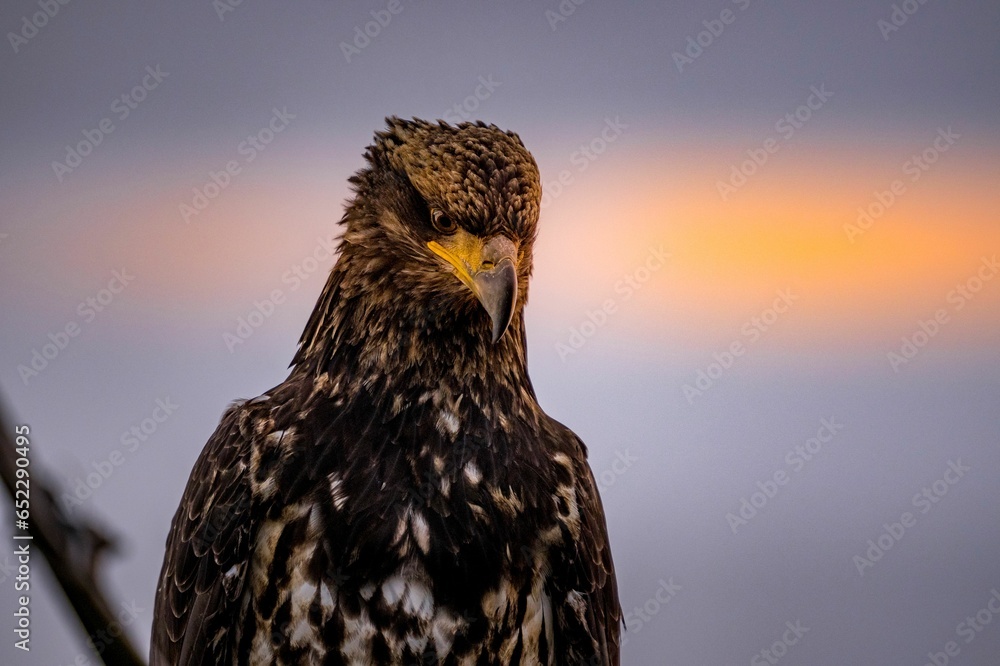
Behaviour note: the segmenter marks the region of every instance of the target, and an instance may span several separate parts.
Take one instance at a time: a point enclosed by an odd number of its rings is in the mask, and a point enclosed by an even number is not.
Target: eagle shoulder
[[[620,662],[620,636],[622,615],[604,511],[595,479],[587,459],[587,448],[580,438],[560,423],[550,419],[546,427],[554,460],[564,468],[572,482],[572,494],[566,493],[561,485],[557,490],[557,501],[564,538],[553,554],[551,585],[556,627],[556,653],[563,655],[564,663],[606,666],[618,666]]]
[[[236,630],[251,551],[261,513],[251,488],[251,469],[255,441],[266,435],[272,422],[262,399],[235,403],[226,411],[196,462],[171,526],[156,595],[150,657],[151,665],[191,666],[226,663],[232,659],[228,652],[233,642],[229,632]]]

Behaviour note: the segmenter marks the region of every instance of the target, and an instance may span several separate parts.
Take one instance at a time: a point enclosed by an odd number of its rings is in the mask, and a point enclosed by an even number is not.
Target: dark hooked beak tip
[[[473,279],[477,287],[476,295],[492,321],[492,342],[496,343],[502,338],[511,321],[517,301],[518,282],[516,269],[512,260],[508,257],[504,257],[494,268],[478,272]]]

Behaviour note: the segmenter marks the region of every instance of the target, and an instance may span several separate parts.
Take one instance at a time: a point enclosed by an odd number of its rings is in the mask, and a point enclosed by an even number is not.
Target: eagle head
[[[446,368],[456,375],[478,374],[505,365],[520,376],[524,362],[523,313],[532,266],[532,247],[537,231],[541,193],[538,166],[517,135],[480,122],[454,125],[391,117],[364,154],[366,165],[350,179],[354,195],[345,208],[339,257],[301,339],[293,365],[312,359],[317,370],[348,361],[367,372],[390,374],[423,365],[429,377]]]
[[[365,261],[352,263],[364,274],[356,277],[373,283],[368,286],[406,300],[423,309],[426,319],[443,317],[458,321],[473,314],[469,306],[481,309],[489,318],[487,331],[493,343],[499,341],[524,302],[531,269],[531,247],[536,234],[541,190],[537,166],[517,135],[480,122],[456,125],[389,118],[387,130],[377,134],[365,157],[369,165],[351,179],[356,195],[346,214],[342,253]]]

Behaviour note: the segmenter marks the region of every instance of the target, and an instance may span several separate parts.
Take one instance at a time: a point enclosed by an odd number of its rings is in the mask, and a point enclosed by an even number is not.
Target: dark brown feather
[[[541,191],[537,167],[517,136],[480,123],[452,126],[392,118],[365,155],[369,166],[350,179],[356,193],[344,216],[339,258],[304,330],[289,379],[257,399],[232,405],[197,461],[171,528],[156,599],[151,653],[152,664],[334,663],[357,664],[549,664],[618,666],[621,614],[603,510],[582,442],[539,408],[527,371],[524,320]],[[430,223],[430,206],[442,209],[467,232],[485,240],[502,233],[517,247],[517,305],[507,334],[493,345],[490,319],[470,292],[426,245],[437,233]]]

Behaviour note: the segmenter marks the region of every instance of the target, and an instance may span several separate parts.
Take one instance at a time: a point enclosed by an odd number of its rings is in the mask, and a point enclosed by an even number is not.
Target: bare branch
[[[96,571],[101,555],[108,550],[114,550],[113,541],[94,526],[82,519],[68,515],[58,503],[57,492],[45,484],[44,473],[40,471],[37,462],[31,461],[30,466],[30,516],[28,520],[28,529],[33,538],[29,543],[38,548],[45,557],[56,579],[80,621],[99,657],[109,666],[142,666],[144,662],[126,636],[103,594],[96,578]],[[15,497],[17,458],[13,425],[4,418],[3,401],[0,399],[0,475],[11,497]]]

